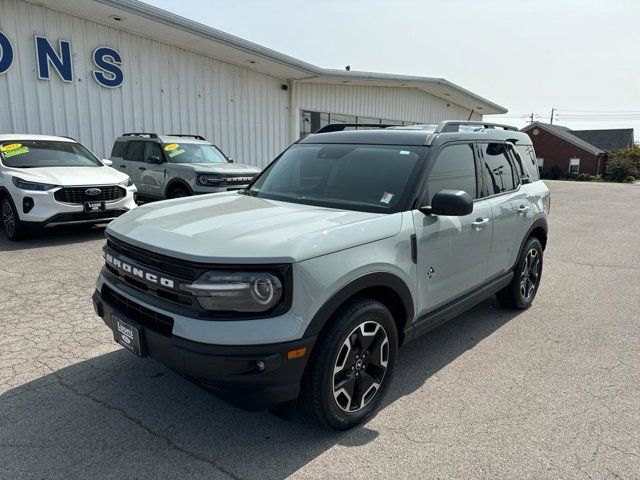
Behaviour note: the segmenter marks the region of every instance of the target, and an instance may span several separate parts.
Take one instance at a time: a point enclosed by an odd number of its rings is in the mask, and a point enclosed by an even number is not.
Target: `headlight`
[[[218,175],[204,174],[200,174],[197,178],[198,184],[205,186],[217,185],[221,183],[226,179]]]
[[[133,183],[131,179],[129,177],[128,179],[118,184],[121,186],[124,187],[129,187],[133,185]]]
[[[57,187],[57,185],[41,183],[26,181],[22,179],[17,177],[13,177],[12,180],[15,186],[20,189],[36,191],[45,191],[50,190]]]
[[[214,311],[261,312],[269,310],[280,302],[283,292],[282,283],[278,277],[268,272],[218,271],[211,271],[204,274],[192,284],[182,284],[180,288],[195,295],[203,309]]]

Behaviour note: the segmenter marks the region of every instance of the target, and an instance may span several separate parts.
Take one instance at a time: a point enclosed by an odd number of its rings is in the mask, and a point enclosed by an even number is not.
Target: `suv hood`
[[[400,233],[402,214],[381,214],[332,209],[256,198],[233,192],[215,194],[165,201],[141,206],[121,216],[109,224],[106,233],[124,242],[168,256],[201,263],[291,263],[376,241]]]
[[[257,167],[248,165],[233,163],[221,163],[217,164],[207,163],[199,163],[179,164],[177,163],[172,166],[177,166],[185,168],[186,167],[197,170],[198,172],[205,173],[230,174],[238,174],[249,173],[256,174],[262,170]]]
[[[27,181],[46,183],[63,186],[82,186],[115,184],[125,181],[128,177],[127,175],[107,166],[100,167],[37,167],[25,169],[15,168],[7,169],[12,175]]]

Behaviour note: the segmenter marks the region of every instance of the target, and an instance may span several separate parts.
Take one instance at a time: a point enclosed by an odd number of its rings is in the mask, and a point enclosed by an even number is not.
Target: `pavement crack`
[[[600,264],[585,262],[573,261],[545,255],[545,260],[552,260],[573,265],[587,266],[601,268],[610,268],[632,270],[639,271],[640,267],[624,265]]]
[[[243,479],[232,472],[206,456],[190,450],[176,443],[169,437],[151,428],[143,423],[142,420],[129,414],[124,410],[114,406],[96,397],[89,393],[84,393],[79,391],[71,385],[63,381],[57,376],[59,384],[75,395],[85,398],[109,410],[117,412],[124,418],[137,426],[151,436],[162,441],[172,449],[184,454],[194,460],[198,460],[211,466],[233,480],[241,480]]]

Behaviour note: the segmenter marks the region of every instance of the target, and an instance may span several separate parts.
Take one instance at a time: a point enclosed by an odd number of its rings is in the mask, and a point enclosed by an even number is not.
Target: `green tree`
[[[629,176],[635,175],[640,168],[640,144],[636,143],[633,147],[627,148],[614,153],[609,153],[609,158],[607,162],[606,173],[610,180],[618,182],[625,182]]]

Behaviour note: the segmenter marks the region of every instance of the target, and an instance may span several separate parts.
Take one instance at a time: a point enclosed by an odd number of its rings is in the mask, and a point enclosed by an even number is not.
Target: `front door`
[[[428,167],[427,188],[421,204],[430,204],[434,194],[443,189],[464,190],[475,199],[473,213],[461,217],[425,215],[416,209],[413,214],[417,245],[418,287],[420,294],[419,317],[455,299],[481,285],[487,278],[487,265],[492,239],[492,213],[490,203],[478,198],[480,181],[478,175],[479,161],[474,155],[474,146],[470,143],[456,143],[446,145],[440,150],[435,159]]]

